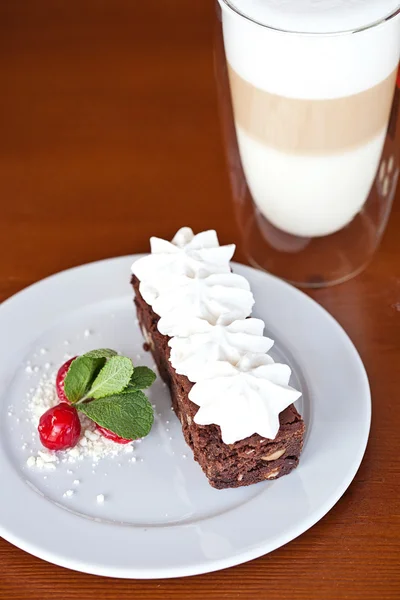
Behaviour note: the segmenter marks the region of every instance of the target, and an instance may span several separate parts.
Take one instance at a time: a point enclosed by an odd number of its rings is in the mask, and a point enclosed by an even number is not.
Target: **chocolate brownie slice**
[[[190,401],[188,395],[193,384],[185,376],[177,374],[169,361],[170,349],[168,345],[169,337],[161,334],[158,330],[157,325],[159,318],[141,296],[139,289],[139,280],[133,275],[132,282],[135,293],[135,305],[140,326],[147,345],[151,351],[161,376],[169,387],[174,410],[181,423],[185,440],[192,450],[195,459],[200,465],[212,486],[219,489],[236,487],[253,484],[265,480],[272,480],[287,474],[297,466],[302,448],[305,427],[302,419],[293,404],[280,414],[280,428],[274,440],[264,438],[257,434],[232,444],[226,444],[222,441],[220,427],[216,425],[199,425],[194,422],[194,417],[198,409],[197,405]]]

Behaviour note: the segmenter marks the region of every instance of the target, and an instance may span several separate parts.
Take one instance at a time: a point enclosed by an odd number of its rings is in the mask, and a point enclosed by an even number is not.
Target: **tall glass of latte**
[[[217,0],[218,26],[216,49],[216,75],[233,197],[244,249],[251,263],[300,286],[317,287],[341,282],[360,272],[370,259],[379,244],[389,216],[399,172],[396,150],[396,121],[399,90],[398,66],[400,50],[400,0],[222,0]]]

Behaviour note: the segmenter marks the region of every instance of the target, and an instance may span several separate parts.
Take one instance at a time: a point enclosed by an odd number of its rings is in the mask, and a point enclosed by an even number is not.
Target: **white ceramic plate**
[[[330,315],[300,291],[267,274],[236,263],[234,270],[248,278],[256,299],[254,315],[265,319],[267,333],[276,339],[275,357],[285,359],[293,368],[292,384],[301,386],[304,395],[299,404],[308,429],[299,468],[286,477],[246,488],[220,491],[211,488],[184,441],[179,422],[170,408],[169,393],[159,380],[148,393],[156,408],[156,421],[151,434],[135,447],[135,463],[129,455],[105,459],[93,468],[90,459],[73,465],[61,464],[51,473],[26,466],[27,458],[41,447],[27,412],[27,397],[45,369],[62,364],[66,351],[74,355],[97,347],[112,347],[132,357],[135,363],[152,365],[152,358],[142,350],[143,341],[136,322],[129,282],[132,256],[92,263],[57,274],[21,292],[0,306],[0,534],[11,543],[47,561],[83,572],[123,578],[152,578],[185,576],[226,568],[261,556],[292,540],[321,519],[334,505],[352,481],[364,454],[370,425],[370,392],[364,367],[350,339]],[[81,482],[71,499],[63,496],[77,478]],[[36,368],[32,374],[26,371],[27,360]],[[96,503],[97,494],[106,496],[103,504]]]

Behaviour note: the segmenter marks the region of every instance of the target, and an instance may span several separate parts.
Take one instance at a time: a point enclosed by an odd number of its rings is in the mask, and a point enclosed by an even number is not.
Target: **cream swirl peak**
[[[275,439],[280,426],[278,415],[300,397],[301,393],[288,385],[291,373],[291,369],[288,365],[277,363],[268,355],[263,355],[250,357],[246,354],[236,366],[226,362],[216,362],[209,372],[209,377],[195,384],[189,394],[189,399],[200,407],[194,418],[195,422],[200,425],[216,424],[220,426],[223,443],[232,444],[256,433],[268,439]]]
[[[216,361],[227,361],[233,365],[237,364],[246,353],[259,354],[264,354],[270,350],[274,343],[271,339],[263,336],[264,323],[261,319],[249,318],[235,321],[226,326],[214,325],[200,319],[192,322],[191,333],[186,337],[174,337],[168,342],[171,349],[170,360],[177,373],[187,376],[190,381],[195,382],[207,378],[208,374],[214,367]]]
[[[183,328],[187,328],[189,322],[195,318],[204,320],[213,325],[227,326],[237,319],[244,319],[250,315],[254,302],[254,298],[247,280],[242,276],[231,273],[214,274],[204,278],[191,278],[186,276],[174,277],[174,287],[167,291],[163,291],[153,303],[153,311],[161,317],[158,324],[158,329],[163,335],[174,336],[180,335]]]
[[[152,306],[162,291],[166,292],[174,288],[177,284],[176,278],[204,278],[211,274],[230,273],[230,262],[235,250],[235,245],[220,246],[218,240],[216,232],[212,230],[202,232],[196,235],[187,226],[179,230],[171,242],[155,237],[150,238],[151,254],[136,261],[132,267],[133,274],[137,276],[140,281],[140,292],[146,302]]]

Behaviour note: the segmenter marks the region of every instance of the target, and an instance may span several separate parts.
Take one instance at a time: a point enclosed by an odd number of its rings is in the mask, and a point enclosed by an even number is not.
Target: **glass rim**
[[[291,30],[287,30],[262,23],[240,11],[237,7],[232,4],[231,0],[218,0],[221,5],[225,5],[226,9],[230,10],[239,17],[244,19],[256,25],[275,32],[290,35],[297,35],[315,37],[326,37],[333,36],[350,35],[366,31],[381,25],[384,23],[389,21],[400,14],[400,6],[387,15],[367,25],[353,29],[330,32],[310,32]]]

